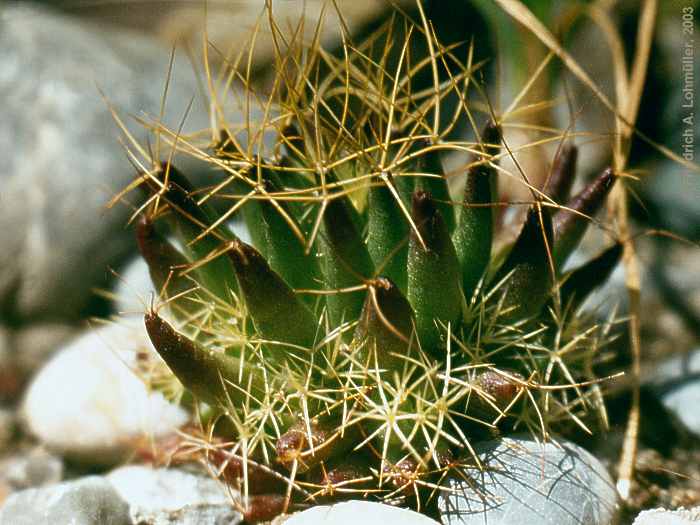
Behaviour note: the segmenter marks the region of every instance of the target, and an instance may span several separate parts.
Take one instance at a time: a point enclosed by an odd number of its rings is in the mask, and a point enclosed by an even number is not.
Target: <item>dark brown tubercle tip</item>
[[[578,149],[574,144],[566,143],[561,148],[553,163],[550,177],[542,191],[551,198],[555,203],[564,203],[569,197],[573,183],[575,179],[578,154]]]
[[[438,220],[439,214],[438,210],[432,197],[431,193],[423,190],[416,190],[412,195],[412,217],[421,236],[426,245],[430,247],[434,229],[434,223]],[[411,234],[415,239],[416,235],[415,230],[411,229]]]
[[[500,143],[502,139],[502,131],[501,126],[490,120],[485,126],[482,132],[481,137],[482,144],[486,153],[491,154],[496,154],[500,148]]]

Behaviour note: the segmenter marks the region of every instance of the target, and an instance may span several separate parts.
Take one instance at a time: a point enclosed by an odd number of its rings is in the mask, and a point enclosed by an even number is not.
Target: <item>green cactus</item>
[[[497,236],[494,210],[502,127],[489,116],[477,142],[450,140],[426,119],[444,97],[411,92],[411,80],[418,70],[404,67],[394,80],[363,52],[350,53],[344,61],[313,48],[289,50],[305,60],[280,72],[272,98],[279,116],[265,120],[258,131],[277,133],[273,149],[250,153],[263,145],[229,140],[197,149],[181,146],[181,151],[204,159],[221,174],[222,185],[197,191],[173,165],[155,163],[144,186],[152,197],[138,226],[138,242],[156,285],[168,300],[168,322],[153,308],[144,320],[155,349],[192,397],[208,405],[209,438],[235,443],[230,450],[249,466],[224,479],[259,499],[259,507],[250,516],[269,516],[303,500],[324,501],[357,495],[423,506],[434,492],[431,487],[485,434],[525,427],[542,436],[569,423],[584,425],[584,413],[601,409],[590,370],[606,334],[577,313],[582,301],[609,273],[621,256],[617,246],[575,271],[563,274],[562,267],[616,177],[608,170],[560,210],[551,203],[567,200],[576,161],[576,149],[566,145],[547,185],[531,205],[521,231],[499,259],[491,253]],[[253,473],[259,464],[290,481],[282,492],[257,488]],[[441,162],[448,152],[474,152],[464,170],[449,181]],[[242,217],[252,238],[252,247],[236,237],[221,218]],[[466,182],[461,198],[453,199],[454,180]],[[235,136],[223,121],[213,136]],[[454,82],[435,90],[460,90],[462,84]],[[167,229],[179,240],[179,250],[165,236]]]

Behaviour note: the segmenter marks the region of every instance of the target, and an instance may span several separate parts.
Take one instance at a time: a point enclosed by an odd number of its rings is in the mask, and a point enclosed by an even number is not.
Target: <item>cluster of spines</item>
[[[285,166],[304,165],[305,142],[293,125],[284,129],[280,141],[289,152],[277,165],[258,160],[239,172],[232,186],[255,246],[247,245],[220,224],[215,210],[199,202],[186,177],[171,165],[164,165],[147,179],[154,204],[136,225],[139,244],[155,285],[165,293],[185,330],[206,303],[243,303],[237,329],[252,336],[254,350],[246,355],[242,345],[220,349],[211,333],[187,338],[153,311],[146,314],[146,326],[156,349],[184,386],[199,399],[226,414],[281,394],[281,412],[274,422],[251,418],[276,438],[274,463],[322,487],[351,484],[353,479],[363,480],[359,487],[369,492],[376,488],[366,480],[388,480],[403,495],[417,491],[418,483],[450,465],[455,451],[468,446],[464,439],[479,420],[487,427],[504,420],[537,369],[517,354],[517,340],[510,352],[483,350],[495,359],[471,362],[472,354],[451,348],[472,345],[473,320],[467,322],[466,305],[474,299],[497,325],[546,326],[549,313],[563,306],[573,310],[606,277],[620,257],[619,244],[563,277],[559,270],[583,235],[590,218],[602,204],[615,176],[609,169],[560,209],[556,205],[567,200],[574,176],[576,148],[564,146],[541,198],[531,207],[519,236],[499,268],[492,268],[491,247],[494,239],[495,165],[501,139],[499,126],[488,124],[467,175],[460,214],[455,213],[437,150],[427,140],[417,139],[411,149],[418,152],[414,177],[384,172],[372,179],[365,209],[361,214],[345,194],[330,195],[324,202],[317,242],[309,248],[303,241],[311,228],[302,203],[282,198],[300,190],[319,193],[322,184],[340,183],[331,170],[314,182]],[[428,403],[445,400],[435,384],[448,366],[465,373],[446,389],[456,391],[442,415],[458,413],[456,428],[447,430],[419,424]],[[177,249],[153,224],[163,214],[184,250]],[[290,394],[291,385],[303,386],[308,395]],[[409,383],[430,385],[417,393]],[[350,450],[352,461],[339,461]]]

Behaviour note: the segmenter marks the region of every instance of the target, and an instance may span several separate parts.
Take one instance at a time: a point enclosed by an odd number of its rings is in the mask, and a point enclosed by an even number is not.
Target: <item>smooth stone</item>
[[[700,412],[697,408],[700,404],[700,347],[686,354],[675,356],[656,367],[653,379],[654,387],[663,405],[681,421],[685,427],[696,435],[700,436]]]
[[[261,68],[274,60],[276,42],[267,20],[264,4],[255,2],[234,2],[211,5],[206,13],[206,18],[202,18],[200,8],[196,6],[175,4],[175,7],[153,21],[153,25],[162,36],[171,42],[180,41],[184,38],[199,41],[205,28],[207,37],[217,49],[232,50],[247,48],[255,25],[261,21],[260,30],[256,34],[255,46],[252,50],[252,62],[255,68]],[[326,49],[340,44],[340,35],[347,31],[354,35],[377,19],[390,5],[384,0],[339,0],[337,4],[342,14],[342,23],[335,9],[324,4],[324,0],[306,0],[304,7],[294,2],[280,2],[274,5],[276,38],[287,42],[298,41],[308,42],[318,37]],[[395,4],[406,8],[415,5],[411,0],[395,0]],[[317,36],[319,13],[324,12],[324,22]],[[239,31],[230,31],[231,23],[243,29]]]
[[[284,521],[284,525],[317,525],[330,523],[337,525],[439,525],[436,521],[422,514],[406,509],[368,501],[354,500],[327,506],[316,506],[304,511],[292,515]]]
[[[3,101],[3,117],[0,123],[0,183],[3,189],[0,224],[7,225],[0,232],[0,307],[19,321],[36,318],[74,320],[90,314],[96,286],[105,287],[112,279],[107,267],[117,267],[135,248],[132,231],[125,227],[132,208],[122,204],[108,210],[106,204],[135,177],[119,138],[121,133],[110,112],[108,100],[141,144],[145,144],[147,130],[128,115],[159,115],[171,50],[157,41],[132,32],[102,28],[26,3],[7,3],[0,10],[0,97]],[[184,53],[177,54],[170,82],[164,124],[176,129],[191,98],[199,93],[196,77]],[[183,132],[195,131],[208,125],[208,113],[201,97],[196,96]],[[132,204],[139,200],[138,191],[128,195]]]
[[[105,478],[110,481],[117,491],[130,505],[135,510],[143,513],[164,510],[177,510],[189,505],[204,504],[222,504],[230,502],[226,487],[213,478],[194,474],[177,469],[155,468],[139,465],[131,465],[114,469]]]
[[[13,333],[12,343],[14,359],[20,370],[25,374],[32,374],[45,364],[54,352],[77,335],[80,330],[74,325],[59,323],[33,323],[22,326]]]
[[[0,461],[0,479],[14,490],[19,490],[55,484],[63,480],[64,466],[62,460],[41,448],[36,448],[24,453],[19,453]]]
[[[653,378],[654,384],[660,385],[672,382],[692,380],[700,380],[700,347],[686,353],[677,355],[655,367],[655,372]]]
[[[128,505],[105,479],[97,476],[91,476],[75,481],[67,482],[42,488],[24,490],[10,495],[0,510],[0,525],[132,525]]]
[[[642,177],[640,181],[643,195],[650,203],[653,220],[659,227],[667,229],[692,241],[700,240],[700,207],[696,198],[700,193],[700,178],[690,175],[686,167],[674,161],[666,160],[650,167],[655,176],[651,177]],[[700,129],[696,128],[695,141],[700,140]],[[678,130],[679,135],[684,130]]]
[[[106,476],[123,499],[129,503],[131,515],[135,523],[161,524],[159,523],[197,524],[196,519],[202,519],[201,523],[212,523],[216,521],[204,521],[204,517],[212,516],[219,520],[228,517],[236,520],[229,523],[237,523],[240,519],[240,514],[233,509],[230,498],[225,487],[213,478],[198,475],[176,469],[154,468],[146,466],[132,465],[115,469]]]
[[[149,391],[146,385],[135,373],[139,352],[154,352],[143,325],[131,326],[110,324],[89,331],[58,352],[35,377],[28,389],[22,410],[27,427],[47,448],[75,460],[95,464],[109,464],[120,460],[133,449],[135,443],[146,436],[156,438],[169,434],[186,422],[188,417],[184,410],[167,401],[159,391]]]
[[[632,525],[690,525],[700,523],[700,506],[690,509],[680,508],[676,510],[669,510],[661,508],[642,511],[636,518]]]
[[[486,470],[471,469],[463,473],[467,479],[456,476],[451,477],[439,497],[438,504],[444,525],[470,525],[474,524],[509,525],[549,524],[554,525],[607,525],[615,522],[618,509],[618,495],[613,481],[603,465],[587,451],[576,445],[565,442],[541,444],[522,434],[475,444],[474,449]]]
[[[242,521],[241,514],[235,510],[229,505],[219,505],[201,504],[199,505],[188,506],[178,510],[160,512],[147,516],[140,516],[137,525],[236,525]]]

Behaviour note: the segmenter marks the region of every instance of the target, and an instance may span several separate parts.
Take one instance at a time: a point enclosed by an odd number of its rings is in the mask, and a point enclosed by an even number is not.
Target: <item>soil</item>
[[[623,507],[621,525],[632,523],[637,515],[643,510],[661,507],[668,509],[675,509],[680,507],[691,508],[700,506],[700,449],[686,450],[682,448],[675,448],[669,458],[655,450],[646,448],[639,451],[636,464],[636,474],[632,489],[632,496],[629,502]]]

